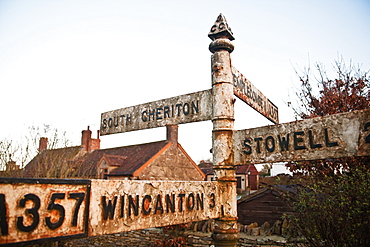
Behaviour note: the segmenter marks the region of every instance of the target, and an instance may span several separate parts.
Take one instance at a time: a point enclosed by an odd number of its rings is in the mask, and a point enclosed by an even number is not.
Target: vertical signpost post
[[[220,185],[221,216],[215,222],[215,228],[212,236],[216,246],[236,246],[239,236],[237,225],[236,181],[232,149],[232,137],[234,126],[234,93],[233,76],[231,68],[231,63],[230,54],[233,50],[234,46],[231,42],[234,38],[224,16],[220,14],[208,35],[212,40],[209,46],[210,51],[213,53],[211,61],[212,71],[213,112],[213,117],[212,150],[213,156],[214,174]]]

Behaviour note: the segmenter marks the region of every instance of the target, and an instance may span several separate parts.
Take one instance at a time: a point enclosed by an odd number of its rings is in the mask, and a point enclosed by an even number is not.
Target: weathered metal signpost
[[[243,130],[234,131],[233,142],[234,155],[236,164],[253,164],[295,161],[314,160],[358,156],[368,156],[370,152],[370,109],[308,119],[294,122]]]
[[[231,65],[230,53],[235,49],[231,42],[235,38],[224,16],[220,14],[208,35],[212,40],[209,49],[213,53],[211,62],[212,78],[212,89],[107,112],[101,115],[101,134],[105,135],[130,131],[200,121],[213,120],[212,141],[214,173],[217,180],[212,182],[201,181],[152,181],[43,179],[0,178],[0,245],[8,245],[23,242],[48,241],[100,235],[211,219],[215,219],[215,228],[212,236],[216,246],[236,246],[238,240],[235,165],[271,162],[308,160],[354,156],[370,156],[370,109],[289,123],[246,130],[234,131],[234,105],[235,95],[274,123],[278,123],[278,108],[247,80],[244,76]]]
[[[186,182],[172,181],[149,181],[107,180],[51,179],[34,179],[0,178],[0,245],[7,245],[20,242],[32,243],[39,240],[46,241],[52,241],[115,233],[119,232],[178,224],[215,218],[219,217],[220,207],[220,198],[217,183],[202,181],[190,181]]]
[[[215,228],[212,236],[217,246],[235,246],[239,238],[237,226],[236,180],[232,149],[232,137],[234,125],[234,92],[233,77],[231,69],[231,64],[230,53],[235,49],[231,41],[235,39],[223,15],[219,15],[208,36],[212,39],[209,49],[213,54],[211,59],[213,103],[213,114],[212,123],[213,121],[212,146],[214,171],[214,175],[220,184],[221,194],[221,215],[215,222]]]

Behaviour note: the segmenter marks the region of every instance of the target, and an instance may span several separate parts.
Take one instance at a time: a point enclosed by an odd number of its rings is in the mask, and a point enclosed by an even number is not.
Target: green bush
[[[366,169],[353,169],[350,173],[343,174],[333,177],[325,177],[319,180],[311,181],[308,186],[301,190],[298,194],[298,198],[293,204],[295,211],[293,218],[296,225],[301,233],[312,246],[370,246],[370,171]]]

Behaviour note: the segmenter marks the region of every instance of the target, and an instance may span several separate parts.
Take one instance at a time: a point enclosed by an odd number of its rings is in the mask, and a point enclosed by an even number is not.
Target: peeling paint
[[[211,120],[212,116],[212,94],[211,90],[202,91],[193,93],[160,100],[152,102],[124,108],[103,113],[101,116],[101,124],[100,131],[101,135],[106,135],[144,129],[160,127],[167,125],[173,125],[192,122]]]
[[[370,109],[357,111],[309,119],[288,123],[251,129],[235,131],[233,138],[233,146],[235,161],[236,164],[256,164],[270,162],[280,162],[310,160],[345,157],[358,156],[366,156],[370,155],[370,143],[366,143],[366,137],[370,134],[370,130],[365,130],[366,123],[370,122]]]

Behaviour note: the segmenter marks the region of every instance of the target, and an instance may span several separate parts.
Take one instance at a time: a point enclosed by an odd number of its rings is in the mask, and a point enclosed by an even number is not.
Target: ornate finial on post
[[[212,40],[209,49],[213,54],[211,59],[212,73],[213,109],[213,116],[212,120],[213,124],[212,138],[212,142],[214,175],[217,179],[218,185],[222,192],[220,195],[220,208],[221,214],[219,218],[215,220],[215,226],[212,237],[216,246],[236,246],[239,237],[239,233],[237,227],[237,220],[236,181],[235,170],[232,147],[232,136],[234,128],[234,88],[230,54],[234,50],[234,45],[230,42],[234,39],[232,31],[228,25],[224,16],[220,14],[208,35]]]
[[[231,30],[231,29],[228,24],[224,15],[220,14],[211,29],[208,35],[209,38],[213,40],[209,47],[209,50],[213,53],[219,50],[226,50],[231,53],[234,49],[234,45],[229,41],[231,41],[235,39]]]
[[[220,38],[227,38],[232,41],[232,40],[236,39],[233,36],[233,34],[230,27],[229,27],[227,22],[225,16],[221,13],[218,17],[215,23],[212,27],[208,35],[208,37],[212,39],[213,40]]]

